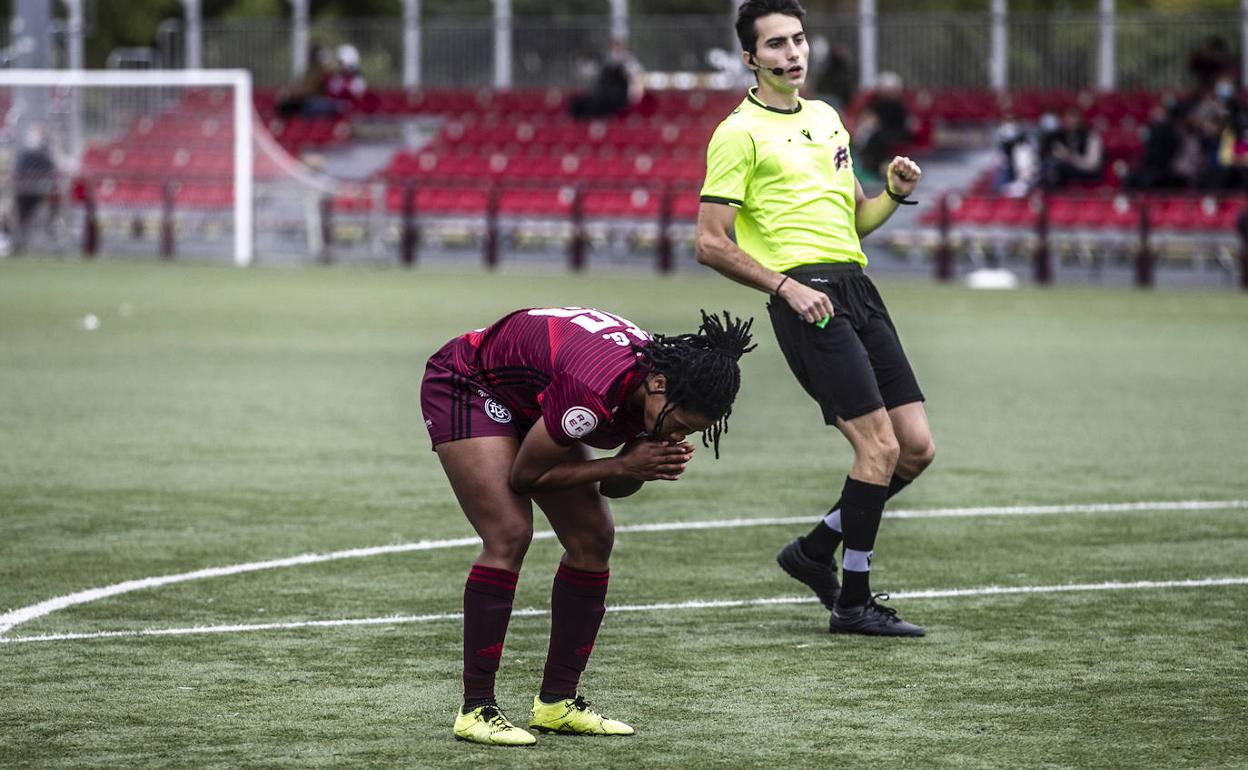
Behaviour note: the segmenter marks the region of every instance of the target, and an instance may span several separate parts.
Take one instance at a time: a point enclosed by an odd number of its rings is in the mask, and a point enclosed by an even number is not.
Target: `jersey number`
[[[622,326],[624,330],[601,335],[605,339],[609,339],[622,347],[631,344],[625,332],[640,341],[650,340],[649,335],[630,321],[619,316],[599,310],[574,307],[534,309],[527,313],[532,316],[558,317],[570,319],[572,323],[577,325],[592,333],[597,333]]]

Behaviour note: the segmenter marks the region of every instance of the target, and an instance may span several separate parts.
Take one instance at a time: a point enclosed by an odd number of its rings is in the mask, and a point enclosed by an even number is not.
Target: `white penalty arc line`
[[[0,616],[0,636],[17,626],[63,609],[127,593],[179,583],[241,574],[251,572],[312,564],[344,559],[479,545],[481,541],[476,536],[351,549],[327,553],[305,554],[286,558],[209,568],[183,573],[137,579],[69,594],[10,611]],[[885,519],[911,519],[1068,514],[1125,513],[1156,511],[1198,511],[1248,509],[1248,500],[1224,500],[1220,501],[1151,501],[1130,503],[954,508],[885,511]],[[802,524],[810,524],[817,517],[800,516],[776,518],[740,518],[721,520],[674,522],[618,526],[616,533],[666,532]],[[535,532],[533,540],[551,539],[555,536],[551,530]]]
[[[55,634],[35,636],[0,638],[0,645],[26,643],[80,640],[177,636],[318,628],[379,626],[455,621],[462,619],[462,612],[390,616],[367,618],[173,628]],[[1064,584],[1044,586],[992,586],[962,589],[937,589],[891,592],[889,600],[908,600],[977,597],[1026,594],[1039,595],[1060,593],[1237,586],[1248,585],[1248,577],[1213,578],[1161,581],[1109,582],[1082,584]],[[693,611],[698,610],[805,604],[818,602],[815,597],[782,596],[755,599],[693,600],[683,602],[609,606],[606,610],[611,613]],[[546,609],[526,608],[513,611],[512,617],[539,617],[549,614]]]

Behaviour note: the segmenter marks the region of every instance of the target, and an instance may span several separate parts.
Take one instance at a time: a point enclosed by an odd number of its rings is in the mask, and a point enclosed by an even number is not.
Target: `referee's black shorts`
[[[829,263],[799,266],[786,272],[790,279],[824,292],[831,300],[835,313],[824,329],[805,321],[781,298],[773,297],[767,306],[780,349],[802,387],[820,404],[826,424],[833,425],[837,418],[849,420],[883,407],[890,409],[906,404],[925,400],[884,303],[873,283],[856,263]]]

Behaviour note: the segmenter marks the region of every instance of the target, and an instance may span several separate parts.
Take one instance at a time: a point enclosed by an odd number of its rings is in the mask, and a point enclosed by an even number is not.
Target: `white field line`
[[[351,558],[480,545],[480,539],[468,537],[352,549],[334,552],[305,554],[286,558],[203,569],[185,573],[143,578],[69,594],[10,611],[0,616],[0,636],[21,624],[66,608],[126,593],[178,583]],[[1162,501],[1069,505],[956,508],[886,511],[885,518],[896,519],[1115,513],[1125,512],[1226,510],[1248,508],[1248,500],[1226,500],[1222,501]],[[817,517],[802,516],[777,518],[741,518],[721,520],[673,522],[618,526],[616,533],[664,532],[800,524],[810,524]],[[554,538],[553,531],[539,531],[534,534],[534,540]]]
[[[389,616],[370,618],[231,625],[58,634],[18,637],[0,637],[0,645],[25,643],[96,639],[150,637],[237,633],[260,631],[337,627],[378,626],[453,621],[462,620],[462,612],[433,614]],[[890,600],[938,599],[1026,594],[1044,594],[1152,589],[1195,588],[1248,585],[1248,576],[1163,581],[1106,582],[1085,584],[1064,584],[1044,586],[994,586],[960,589],[936,589],[890,592]],[[691,600],[683,602],[609,606],[607,612],[666,612],[815,603],[816,597],[781,596],[755,599]],[[547,615],[549,610],[531,608],[514,610],[513,617],[535,617]]]

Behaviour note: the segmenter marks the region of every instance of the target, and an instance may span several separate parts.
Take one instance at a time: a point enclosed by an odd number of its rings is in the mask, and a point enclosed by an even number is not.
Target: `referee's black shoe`
[[[876,599],[888,599],[888,594],[875,594],[866,604],[852,607],[836,607],[832,610],[829,627],[829,633],[845,633],[867,635],[920,637],[925,635],[924,628],[898,618],[896,610],[877,603]]]
[[[827,609],[833,610],[840,592],[840,586],[836,576],[838,567],[834,558],[828,563],[819,562],[806,556],[801,547],[801,537],[779,550],[777,561],[780,567],[793,578],[807,585],[816,595]]]

